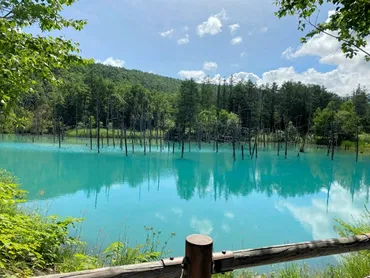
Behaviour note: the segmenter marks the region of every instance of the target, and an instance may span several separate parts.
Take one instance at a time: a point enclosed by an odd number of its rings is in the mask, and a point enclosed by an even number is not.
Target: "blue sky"
[[[353,61],[345,61],[338,47],[338,43],[326,35],[320,35],[310,41],[307,45],[301,46],[299,40],[302,34],[297,28],[297,19],[293,17],[278,19],[274,14],[277,8],[271,0],[81,0],[63,12],[65,16],[77,19],[86,19],[88,23],[83,31],[64,30],[62,34],[80,43],[82,56],[96,59],[102,63],[179,78],[194,78],[201,81],[206,75],[216,81],[220,76],[227,77],[234,73],[238,81],[248,78],[258,83],[279,82],[291,79],[308,83],[316,83],[327,86],[331,90],[343,95],[350,92],[359,83],[367,85],[369,66],[363,62],[363,56]],[[329,7],[323,7],[318,18],[325,21],[328,15]]]

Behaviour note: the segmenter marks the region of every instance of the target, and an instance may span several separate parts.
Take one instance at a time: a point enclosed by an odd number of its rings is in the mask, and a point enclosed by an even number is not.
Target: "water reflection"
[[[52,146],[40,148],[31,145],[20,148],[14,148],[14,144],[1,144],[0,167],[7,169],[17,175],[24,184],[29,193],[29,199],[50,199],[65,195],[70,195],[82,190],[89,198],[104,193],[109,200],[109,191],[112,186],[122,185],[143,190],[166,190],[161,187],[161,180],[170,177],[175,177],[177,193],[181,199],[190,200],[196,196],[202,199],[211,196],[216,201],[220,199],[228,200],[231,195],[238,196],[247,196],[253,192],[262,193],[268,196],[275,194],[284,198],[302,196],[323,191],[327,193],[329,202],[333,185],[341,187],[350,193],[351,199],[355,198],[356,192],[366,192],[367,201],[370,182],[370,167],[366,166],[370,160],[366,157],[356,164],[350,155],[343,153],[338,155],[333,163],[321,152],[314,151],[298,157],[293,156],[286,160],[275,155],[273,150],[261,152],[257,161],[248,159],[233,161],[230,153],[227,149],[217,154],[213,153],[211,149],[203,147],[202,152],[196,152],[186,153],[185,159],[179,159],[178,155],[166,152],[149,154],[145,156],[140,153],[126,157],[118,152],[111,152],[100,155],[83,150],[73,153],[73,146],[60,151]]]
[[[143,242],[143,225],[152,226],[166,234],[176,232],[177,236],[170,246],[175,255],[183,255],[183,238],[192,233],[210,234],[214,238],[216,250],[247,248],[324,238],[335,236],[333,228],[335,218],[349,220],[360,215],[369,198],[370,175],[370,157],[364,157],[356,164],[353,155],[338,152],[333,163],[324,152],[313,149],[299,157],[291,151],[288,159],[278,157],[273,149],[260,150],[258,160],[241,160],[239,152],[237,161],[233,161],[230,149],[226,146],[217,154],[212,151],[212,146],[204,146],[200,152],[195,150],[185,154],[185,159],[179,159],[179,153],[160,152],[156,151],[144,156],[137,146],[137,154],[126,157],[118,150],[104,150],[100,155],[89,151],[83,146],[67,146],[60,150],[52,145],[4,143],[0,144],[0,167],[15,173],[29,192],[29,199],[39,204],[51,203],[50,213],[78,216],[84,211],[84,239],[95,244],[97,235],[102,230],[108,234],[107,241],[117,240],[123,227],[128,227],[127,234],[133,242]]]

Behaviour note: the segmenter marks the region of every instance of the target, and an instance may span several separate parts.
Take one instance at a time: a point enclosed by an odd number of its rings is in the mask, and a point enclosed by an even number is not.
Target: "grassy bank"
[[[109,138],[113,138],[113,137],[119,140],[121,134],[121,130],[117,129],[114,129],[114,131],[111,129],[108,130],[108,135],[106,128],[101,128],[100,131],[100,136],[103,138],[107,138],[107,134]],[[128,139],[134,138],[138,139],[142,138],[142,135],[140,131],[137,131],[127,130],[126,133]],[[80,138],[89,138],[90,134],[90,133],[89,129],[77,129],[77,137]],[[65,132],[65,136],[68,137],[76,137],[76,129],[70,129]],[[95,128],[91,130],[92,136],[94,138],[96,138],[97,134],[97,129]],[[152,130],[152,137],[151,135],[152,140],[155,140],[157,136],[156,130]],[[158,132],[158,139],[163,138],[163,134],[164,134],[160,129]],[[146,135],[147,139],[150,134],[150,130],[146,130]]]
[[[20,208],[18,204],[25,201],[25,192],[19,189],[17,182],[7,171],[0,170],[0,277],[26,277],[51,273],[68,272],[91,269],[100,267],[132,264],[158,260],[166,255],[168,241],[174,234],[170,235],[165,241],[161,242],[161,233],[151,228],[146,228],[147,235],[143,240],[143,244],[132,247],[128,245],[126,241],[114,242],[104,250],[95,250],[94,255],[86,250],[86,244],[76,237],[70,237],[70,229],[83,220],[71,218],[63,219],[56,216],[42,216],[36,212],[31,212]],[[339,278],[363,278],[370,274],[370,251],[364,251],[344,256],[339,266],[329,266],[323,270],[318,270],[303,264],[289,264],[281,268],[273,267],[270,273],[257,275],[249,270],[221,275],[215,275],[214,278],[227,278],[231,277],[248,278],[256,277],[275,278],[286,278],[311,277],[322,278],[326,277]],[[370,213],[366,210],[362,218],[353,225],[339,221],[336,228],[339,236],[348,236],[370,232]]]

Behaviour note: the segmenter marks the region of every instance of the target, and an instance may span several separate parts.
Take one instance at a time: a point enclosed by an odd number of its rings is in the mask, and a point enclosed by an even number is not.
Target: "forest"
[[[144,151],[150,151],[152,144],[160,145],[162,151],[166,142],[180,142],[183,155],[186,142],[196,142],[200,149],[202,142],[213,143],[216,152],[219,145],[226,142],[232,144],[234,151],[244,143],[251,157],[257,156],[258,144],[265,146],[268,142],[278,142],[277,153],[283,148],[286,157],[288,144],[299,144],[299,151],[304,152],[307,141],[328,146],[328,153],[334,154],[334,147],[344,142],[345,149],[353,145],[358,155],[360,134],[370,133],[370,97],[366,89],[359,85],[345,97],[340,97],[334,92],[329,92],[325,87],[313,84],[308,85],[293,81],[285,82],[280,86],[273,84],[257,85],[249,80],[236,83],[232,78],[219,80],[218,84],[212,84],[208,78],[201,83],[197,83],[193,80],[180,80],[134,70],[130,70],[97,64],[89,64],[56,71],[56,76],[62,81],[55,84],[46,81],[38,82],[32,93],[21,95],[15,104],[9,107],[7,117],[2,115],[0,129],[2,133],[14,133],[20,136],[32,136],[33,140],[41,135],[50,134],[60,146],[65,136],[90,138],[89,146],[98,150],[105,144],[119,147],[128,153],[129,143],[133,153],[135,142],[144,147]]]

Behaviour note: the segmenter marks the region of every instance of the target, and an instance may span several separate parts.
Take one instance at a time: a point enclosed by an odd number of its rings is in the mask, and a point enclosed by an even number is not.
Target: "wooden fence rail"
[[[222,273],[244,268],[298,260],[352,252],[370,249],[370,234],[365,234],[352,237],[323,240],[281,245],[261,248],[236,251],[224,251],[217,253],[212,253],[213,240],[210,237],[202,235],[191,235],[186,238],[185,257],[171,258],[159,261],[140,264],[115,267],[110,267],[85,271],[44,276],[42,278],[69,278],[73,277],[78,278],[140,278],[144,277],[153,278],[210,278],[211,274]]]

